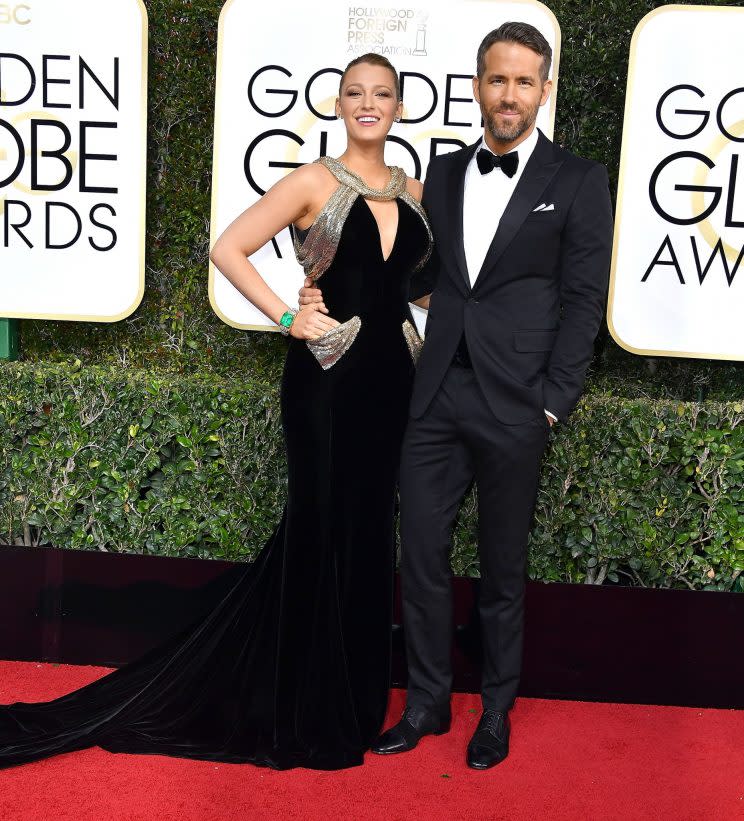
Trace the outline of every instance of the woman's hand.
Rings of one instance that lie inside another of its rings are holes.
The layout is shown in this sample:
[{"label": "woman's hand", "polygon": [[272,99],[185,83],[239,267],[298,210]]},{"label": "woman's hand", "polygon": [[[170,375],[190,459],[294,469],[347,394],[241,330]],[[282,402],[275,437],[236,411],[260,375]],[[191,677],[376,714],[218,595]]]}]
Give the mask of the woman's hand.
[{"label": "woman's hand", "polygon": [[318,338],[341,323],[313,308],[302,308],[295,317],[289,329],[289,335],[297,339],[306,340],[313,340]]}]

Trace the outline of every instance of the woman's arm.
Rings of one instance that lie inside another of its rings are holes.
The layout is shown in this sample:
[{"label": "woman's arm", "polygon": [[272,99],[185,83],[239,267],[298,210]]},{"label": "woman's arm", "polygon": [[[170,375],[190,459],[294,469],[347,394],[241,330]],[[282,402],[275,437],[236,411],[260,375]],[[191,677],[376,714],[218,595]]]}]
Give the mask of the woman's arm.
[{"label": "woman's arm", "polygon": [[[239,291],[247,299],[263,313],[277,323],[289,307],[266,283],[248,258],[290,224],[298,222],[322,207],[329,182],[326,171],[318,166],[311,165],[299,168],[273,186],[263,197],[234,220],[216,241],[210,254],[211,261]],[[295,318],[289,333],[297,338],[314,339],[339,324],[335,320],[317,311],[307,311]],[[331,184],[328,197],[334,188]]]}]

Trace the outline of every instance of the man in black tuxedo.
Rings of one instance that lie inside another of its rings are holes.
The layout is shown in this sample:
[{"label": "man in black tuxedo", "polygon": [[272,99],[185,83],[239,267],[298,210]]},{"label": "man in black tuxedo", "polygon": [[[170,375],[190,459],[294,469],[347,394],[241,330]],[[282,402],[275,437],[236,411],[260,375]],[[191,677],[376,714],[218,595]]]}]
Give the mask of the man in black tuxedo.
[{"label": "man in black tuxedo", "polygon": [[549,101],[551,47],[535,27],[509,22],[487,35],[479,49],[473,88],[486,127],[478,144],[437,158],[428,167],[423,199],[435,240],[434,256],[414,286],[413,300],[431,293],[424,345],[419,358],[401,464],[400,493],[403,603],[409,673],[407,707],[400,722],[379,739],[373,750],[381,754],[409,750],[426,734],[446,732],[450,722],[452,603],[449,559],[453,521],[465,491],[474,478],[478,491],[480,583],[479,609],[483,636],[482,718],[467,750],[468,765],[477,769],[488,769],[508,755],[509,711],[516,698],[521,668],[526,553],[541,463],[550,425],[570,414],[579,397],[604,309],[612,239],[612,216],[606,168],[556,147],[534,127],[539,107]]},{"label": "man in black tuxedo", "polygon": [[411,750],[424,735],[445,733],[450,725],[452,598],[449,558],[453,523],[462,498],[473,479],[478,489],[480,584],[479,607],[483,639],[482,717],[467,750],[468,765],[485,770],[507,757],[510,728],[508,714],[517,695],[521,666],[526,555],[541,462],[550,426],[570,413],[579,397],[604,308],[612,238],[612,216],[606,169],[555,146],[534,126],[539,108],[549,100],[551,47],[535,27],[520,23],[506,23],[486,36],[479,48],[473,88],[485,125],[482,141],[431,161],[422,199],[430,220],[436,248],[428,265],[414,282],[411,298],[429,309],[424,345],[418,363],[401,463],[400,496],[403,604],[409,674],[407,706],[400,721],[380,737],[372,751],[385,755]]}]

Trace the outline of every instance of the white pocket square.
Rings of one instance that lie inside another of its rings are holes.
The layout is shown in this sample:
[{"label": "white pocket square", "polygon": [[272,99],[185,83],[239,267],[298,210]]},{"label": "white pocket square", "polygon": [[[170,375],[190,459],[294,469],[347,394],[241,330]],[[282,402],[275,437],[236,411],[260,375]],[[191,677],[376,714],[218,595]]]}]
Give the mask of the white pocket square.
[{"label": "white pocket square", "polygon": [[533,213],[537,212],[554,211],[555,207],[554,203],[547,204],[543,203],[539,205],[534,209],[533,208]]}]

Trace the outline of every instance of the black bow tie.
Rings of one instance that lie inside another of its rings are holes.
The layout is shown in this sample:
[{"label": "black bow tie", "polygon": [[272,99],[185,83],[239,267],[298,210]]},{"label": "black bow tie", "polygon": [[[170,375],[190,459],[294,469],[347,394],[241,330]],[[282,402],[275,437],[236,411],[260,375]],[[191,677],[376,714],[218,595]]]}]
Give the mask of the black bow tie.
[{"label": "black bow tie", "polygon": [[518,168],[519,162],[519,156],[517,151],[513,151],[501,156],[497,156],[490,151],[482,148],[477,152],[476,161],[481,174],[489,174],[495,167],[500,167],[503,172],[507,177],[512,178],[515,174]]}]

